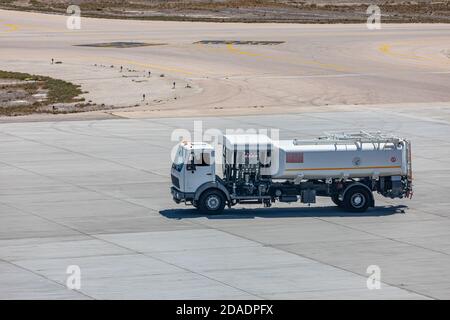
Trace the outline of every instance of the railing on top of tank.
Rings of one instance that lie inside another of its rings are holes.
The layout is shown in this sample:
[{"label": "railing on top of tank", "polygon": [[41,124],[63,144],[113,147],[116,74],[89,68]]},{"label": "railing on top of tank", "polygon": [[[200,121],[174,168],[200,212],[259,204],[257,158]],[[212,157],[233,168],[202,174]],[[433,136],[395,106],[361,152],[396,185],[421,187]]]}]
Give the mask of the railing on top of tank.
[{"label": "railing on top of tank", "polygon": [[364,143],[371,143],[375,146],[381,147],[381,144],[393,143],[396,147],[402,139],[398,137],[391,134],[376,132],[356,131],[358,132],[325,132],[323,136],[316,138],[318,139],[304,140],[294,139],[293,142],[294,145],[308,144],[345,144],[354,143],[359,146]]}]

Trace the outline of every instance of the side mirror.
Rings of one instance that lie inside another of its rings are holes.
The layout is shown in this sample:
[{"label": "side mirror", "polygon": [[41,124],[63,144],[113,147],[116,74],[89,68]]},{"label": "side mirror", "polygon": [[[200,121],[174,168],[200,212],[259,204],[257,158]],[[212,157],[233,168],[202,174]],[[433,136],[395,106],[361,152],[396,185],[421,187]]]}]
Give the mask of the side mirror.
[{"label": "side mirror", "polygon": [[190,171],[194,172],[196,169],[195,160],[195,156],[194,152],[191,152],[189,159],[189,163],[186,165],[186,169],[189,171]]}]

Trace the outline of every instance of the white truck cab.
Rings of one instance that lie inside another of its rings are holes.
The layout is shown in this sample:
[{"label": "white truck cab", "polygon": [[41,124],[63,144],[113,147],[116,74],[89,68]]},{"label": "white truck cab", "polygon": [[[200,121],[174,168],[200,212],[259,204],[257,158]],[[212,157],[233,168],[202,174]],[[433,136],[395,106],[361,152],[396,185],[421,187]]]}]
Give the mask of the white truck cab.
[{"label": "white truck cab", "polygon": [[213,184],[216,180],[214,154],[214,148],[209,144],[201,142],[192,142],[183,141],[179,145],[171,170],[172,188],[172,194],[175,201],[190,201],[193,199],[196,192],[202,185]]}]

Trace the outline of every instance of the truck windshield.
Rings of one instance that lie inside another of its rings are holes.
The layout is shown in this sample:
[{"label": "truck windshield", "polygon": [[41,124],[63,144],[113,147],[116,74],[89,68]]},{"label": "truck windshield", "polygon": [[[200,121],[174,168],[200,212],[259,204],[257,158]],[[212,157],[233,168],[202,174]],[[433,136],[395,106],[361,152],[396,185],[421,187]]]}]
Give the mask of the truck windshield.
[{"label": "truck windshield", "polygon": [[179,147],[176,153],[174,161],[171,167],[179,172],[183,169],[184,161],[184,155],[183,148],[181,147]]}]

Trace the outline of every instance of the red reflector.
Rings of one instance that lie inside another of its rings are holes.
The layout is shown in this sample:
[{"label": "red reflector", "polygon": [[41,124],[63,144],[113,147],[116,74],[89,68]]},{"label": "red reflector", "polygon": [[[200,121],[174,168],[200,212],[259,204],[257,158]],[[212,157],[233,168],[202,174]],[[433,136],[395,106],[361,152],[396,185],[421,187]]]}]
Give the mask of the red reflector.
[{"label": "red reflector", "polygon": [[303,153],[301,152],[290,152],[286,153],[286,162],[289,163],[303,163],[304,161]]}]

